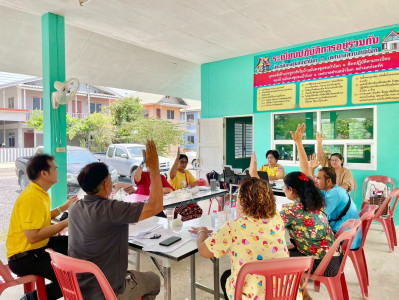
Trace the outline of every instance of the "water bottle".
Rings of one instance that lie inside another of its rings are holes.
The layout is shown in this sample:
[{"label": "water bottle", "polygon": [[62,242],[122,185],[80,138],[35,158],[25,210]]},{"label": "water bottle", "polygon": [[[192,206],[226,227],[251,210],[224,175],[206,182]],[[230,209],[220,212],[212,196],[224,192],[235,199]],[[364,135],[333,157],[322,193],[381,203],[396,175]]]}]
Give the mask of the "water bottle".
[{"label": "water bottle", "polygon": [[231,214],[232,220],[236,220],[237,218],[237,210],[235,202],[234,204],[233,202],[231,210]]},{"label": "water bottle", "polygon": [[213,210],[213,212],[211,216],[211,226],[216,229],[219,229],[219,216],[217,210]]},{"label": "water bottle", "polygon": [[232,211],[230,205],[229,201],[228,203],[227,201],[224,206],[223,213],[224,211],[224,218],[226,222],[230,221],[232,218]]}]

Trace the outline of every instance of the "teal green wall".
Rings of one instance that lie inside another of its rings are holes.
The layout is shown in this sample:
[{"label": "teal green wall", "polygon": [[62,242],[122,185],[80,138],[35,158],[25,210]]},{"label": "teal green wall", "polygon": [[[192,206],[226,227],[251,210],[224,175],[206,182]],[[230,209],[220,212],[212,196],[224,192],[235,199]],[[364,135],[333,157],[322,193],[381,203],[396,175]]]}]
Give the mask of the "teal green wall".
[{"label": "teal green wall", "polygon": [[[258,159],[258,166],[266,162],[265,153],[271,146],[271,112],[266,112],[254,113],[253,94],[253,82],[254,54],[202,65],[201,88],[202,97],[202,118],[214,118],[254,114],[254,150],[256,151]],[[362,201],[362,185],[365,177],[373,175],[384,175],[393,177],[399,188],[399,103],[392,104],[381,104],[377,106],[377,170],[352,170],[353,174],[358,185],[355,202],[359,208]],[[290,172],[299,169],[299,167],[287,167],[286,171]],[[395,215],[395,221],[399,223],[399,209],[397,209]]]}]

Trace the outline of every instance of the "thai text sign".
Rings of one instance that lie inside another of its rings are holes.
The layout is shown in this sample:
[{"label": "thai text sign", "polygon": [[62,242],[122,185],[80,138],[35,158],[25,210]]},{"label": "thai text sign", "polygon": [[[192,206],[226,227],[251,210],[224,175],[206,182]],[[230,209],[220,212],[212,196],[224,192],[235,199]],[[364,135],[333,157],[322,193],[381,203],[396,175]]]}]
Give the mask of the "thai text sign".
[{"label": "thai text sign", "polygon": [[[352,104],[380,103],[384,102],[399,101],[398,97],[392,83],[381,85],[381,81],[376,82],[373,90],[366,89],[364,82],[371,78],[375,81],[375,77],[362,76],[358,78],[357,74],[393,71],[399,68],[399,25],[352,34],[352,36],[320,41],[301,46],[294,47],[290,49],[279,49],[255,56],[254,65],[254,106],[257,111],[291,109],[284,105],[264,105],[268,100],[264,87],[271,86],[280,86],[288,83],[297,85],[297,90],[295,102],[302,108],[344,105],[353,99]],[[338,76],[339,81],[319,81],[327,78],[331,79]],[[393,83],[396,79],[396,72],[388,76]],[[353,93],[348,93],[349,87],[353,87]],[[318,80],[315,84],[304,84]],[[277,104],[274,94],[272,102]],[[289,107],[296,106],[290,103]]]}]

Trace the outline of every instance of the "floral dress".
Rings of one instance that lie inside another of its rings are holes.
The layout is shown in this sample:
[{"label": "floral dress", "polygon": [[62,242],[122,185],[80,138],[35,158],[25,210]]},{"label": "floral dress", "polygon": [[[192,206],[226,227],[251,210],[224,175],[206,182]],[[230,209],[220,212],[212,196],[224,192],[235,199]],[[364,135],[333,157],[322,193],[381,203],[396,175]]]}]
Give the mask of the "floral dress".
[{"label": "floral dress", "polygon": [[281,212],[281,216],[291,237],[295,242],[297,249],[303,254],[307,256],[313,256],[317,259],[322,259],[326,254],[334,242],[335,238],[328,222],[327,216],[320,210],[318,210],[311,212],[304,210],[299,198],[297,200],[290,204],[284,206]]},{"label": "floral dress", "polygon": [[[276,214],[273,218],[260,220],[245,216],[233,221],[230,221],[225,224],[216,232],[205,241],[208,248],[217,259],[226,254],[230,255],[231,263],[231,276],[227,279],[226,286],[226,292],[230,299],[234,299],[236,281],[238,273],[243,264],[255,261],[268,260],[274,258],[285,258],[289,256],[286,246],[284,224],[277,210]],[[265,298],[265,290],[264,288],[265,280],[263,276],[251,275],[247,275],[244,284],[242,299],[260,300]],[[302,299],[302,294],[298,292],[299,298],[296,299]]]}]

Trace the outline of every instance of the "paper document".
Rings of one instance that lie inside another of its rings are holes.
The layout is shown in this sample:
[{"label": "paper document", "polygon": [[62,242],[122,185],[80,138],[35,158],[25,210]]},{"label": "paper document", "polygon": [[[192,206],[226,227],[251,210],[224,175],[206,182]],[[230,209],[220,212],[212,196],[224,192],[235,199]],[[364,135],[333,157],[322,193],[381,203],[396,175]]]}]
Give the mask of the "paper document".
[{"label": "paper document", "polygon": [[144,233],[151,232],[156,229],[161,227],[163,228],[162,224],[154,223],[154,220],[151,218],[145,220],[138,222],[139,223],[132,225],[131,223],[129,226],[129,237],[137,237],[144,234]]}]

